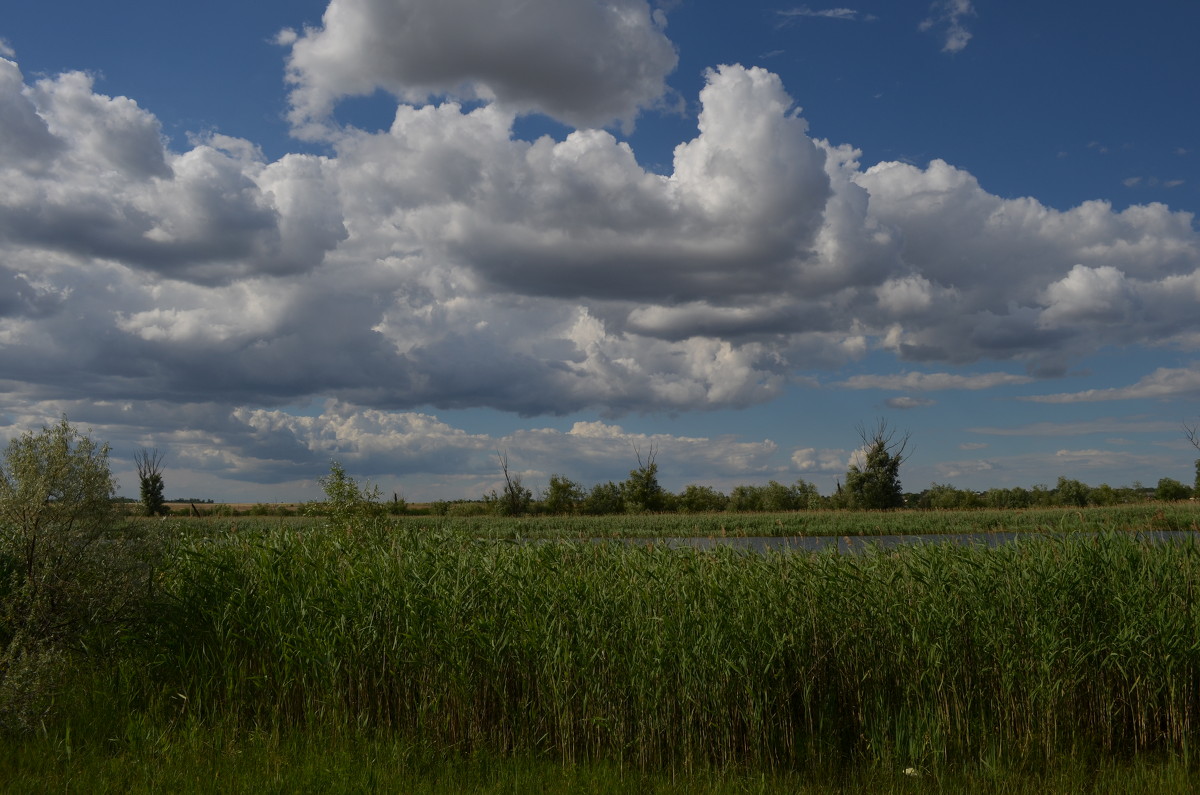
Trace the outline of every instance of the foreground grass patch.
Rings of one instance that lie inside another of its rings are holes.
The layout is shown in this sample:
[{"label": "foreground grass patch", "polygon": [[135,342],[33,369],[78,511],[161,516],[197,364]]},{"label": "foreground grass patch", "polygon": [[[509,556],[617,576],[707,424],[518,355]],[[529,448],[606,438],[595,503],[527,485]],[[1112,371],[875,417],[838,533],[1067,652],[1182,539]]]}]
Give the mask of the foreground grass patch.
[{"label": "foreground grass patch", "polygon": [[421,751],[378,735],[328,733],[320,730],[249,733],[210,726],[177,729],[168,733],[73,745],[68,738],[44,736],[5,746],[0,752],[0,784],[6,792],[105,793],[313,793],[401,792],[414,794],[567,792],[604,794],[637,792],[667,795],[731,795],[738,793],[831,795],[835,793],[1092,793],[1173,795],[1194,792],[1194,771],[1178,757],[1131,760],[1100,759],[1087,764],[1070,758],[1048,768],[1026,769],[972,765],[939,773],[873,768],[837,771],[773,772],[737,770],[645,771],[603,762],[568,763],[527,756],[501,757],[485,754],[457,756]]},{"label": "foreground grass patch", "polygon": [[1098,757],[1182,753],[1195,744],[1200,714],[1200,601],[1200,549],[1194,541],[1157,545],[1122,533],[1033,539],[1003,547],[921,546],[855,556],[744,553],[595,543],[513,544],[452,535],[402,534],[356,537],[342,533],[283,530],[253,539],[226,536],[186,548],[162,585],[170,598],[159,612],[142,687],[161,698],[158,709],[174,718],[270,727],[349,726],[388,732],[400,741],[469,754],[530,755],[574,764],[602,760],[644,770],[754,769],[768,771],[883,767],[935,771],[991,759],[1003,766],[1092,754]]}]

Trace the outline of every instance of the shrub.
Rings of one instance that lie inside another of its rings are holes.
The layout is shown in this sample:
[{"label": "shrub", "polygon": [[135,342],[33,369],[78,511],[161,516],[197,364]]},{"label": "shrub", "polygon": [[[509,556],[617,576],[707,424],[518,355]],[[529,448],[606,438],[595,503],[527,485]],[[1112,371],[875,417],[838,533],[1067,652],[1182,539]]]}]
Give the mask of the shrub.
[{"label": "shrub", "polygon": [[1192,496],[1192,490],[1184,484],[1177,480],[1169,478],[1162,478],[1158,482],[1155,494],[1156,499],[1163,501],[1172,501],[1185,500]]},{"label": "shrub", "polygon": [[51,706],[57,688],[66,679],[68,658],[84,649],[101,650],[113,642],[120,624],[148,593],[149,577],[143,546],[118,533],[119,514],[114,500],[115,484],[108,463],[109,448],[76,431],[64,418],[59,424],[15,438],[7,447],[0,470],[0,613],[0,727],[27,730],[39,725]]},{"label": "shrub", "polygon": [[623,511],[623,503],[621,487],[612,481],[595,484],[589,492],[582,505],[583,512],[590,515],[605,515],[619,513]]},{"label": "shrub", "polygon": [[685,512],[696,513],[724,511],[729,501],[727,496],[711,487],[696,485],[688,485],[679,496],[678,501],[679,510]]},{"label": "shrub", "polygon": [[360,484],[347,474],[342,466],[336,461],[332,461],[329,475],[318,479],[327,497],[323,504],[306,506],[308,515],[322,515],[327,517],[331,526],[349,533],[359,530],[377,528],[388,510],[379,500],[380,491],[378,486]]},{"label": "shrub", "polygon": [[577,483],[564,475],[555,474],[550,477],[548,488],[542,502],[542,507],[545,512],[552,514],[568,514],[577,513],[584,498],[583,488]]}]

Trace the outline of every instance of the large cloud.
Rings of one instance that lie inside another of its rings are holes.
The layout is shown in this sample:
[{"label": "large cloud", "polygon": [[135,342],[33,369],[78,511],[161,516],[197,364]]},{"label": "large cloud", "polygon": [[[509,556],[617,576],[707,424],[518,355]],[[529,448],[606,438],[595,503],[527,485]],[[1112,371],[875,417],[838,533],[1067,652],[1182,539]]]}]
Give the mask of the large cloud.
[{"label": "large cloud", "polygon": [[180,155],[165,150],[157,119],[130,100],[96,94],[91,77],[75,71],[25,87],[15,64],[0,58],[0,170],[6,188],[0,196],[0,242],[22,249],[9,257],[9,265],[52,251],[83,261],[109,261],[153,275],[212,285],[264,274],[297,274],[315,267],[344,235],[339,210],[320,194],[337,195],[319,158],[291,155],[269,165],[245,155],[254,149],[220,137]]},{"label": "large cloud", "polygon": [[437,95],[489,100],[514,111],[539,111],[576,126],[603,126],[614,121],[631,122],[641,108],[654,103],[666,92],[665,78],[676,66],[675,50],[644,0],[438,0],[331,0],[320,28],[307,29],[301,34],[285,31],[280,40],[291,45],[287,76],[293,86],[291,119],[301,134],[323,135],[326,118],[341,98],[386,90],[405,102],[422,102]]},{"label": "large cloud", "polygon": [[[1017,361],[1043,374],[1108,344],[1185,344],[1197,333],[1200,245],[1191,215],[1153,204],[1118,210],[1096,201],[1066,211],[990,194],[968,172],[945,163],[861,165],[853,147],[814,140],[778,78],[765,70],[726,65],[707,73],[696,137],[677,146],[671,174],[646,172],[627,143],[593,128],[530,142],[512,135],[516,110],[503,103],[400,105],[389,130],[341,130],[328,156],[291,154],[269,163],[252,143],[212,134],[179,153],[164,146],[156,117],[130,100],[100,95],[87,75],[71,73],[27,84],[12,61],[0,62],[0,354],[5,388],[33,399],[70,398],[283,405],[325,395],[384,410],[489,406],[522,414],[675,410],[744,406],[776,397],[796,373],[840,366],[875,349],[918,362]],[[913,390],[1021,382],[1015,375],[985,381],[910,374],[897,381],[847,384]],[[333,9],[382,13],[372,5],[333,4]]]},{"label": "large cloud", "polygon": [[[521,294],[676,302],[681,299],[728,302],[749,295],[757,297],[795,284],[799,265],[809,256],[830,191],[822,151],[805,135],[806,123],[791,113],[792,103],[777,77],[763,70],[731,67],[711,72],[701,96],[700,136],[676,148],[674,173],[669,178],[647,173],[637,164],[631,149],[604,132],[576,132],[557,145],[546,138],[520,149],[504,170],[498,158],[481,164],[479,178],[471,182],[471,201],[447,231],[451,254],[495,286]],[[403,109],[389,135],[390,146],[422,147]]]},{"label": "large cloud", "polygon": [[1196,324],[1194,301],[1200,245],[1191,213],[1173,212],[1161,204],[1133,206],[1117,213],[1107,202],[1091,201],[1067,211],[1053,210],[1030,198],[1004,199],[987,193],[969,173],[936,159],[924,169],[902,163],[881,163],[860,173],[855,181],[869,192],[871,218],[897,235],[902,266],[913,273],[901,293],[885,284],[878,296],[876,322],[891,318],[897,322],[886,343],[905,359],[933,361],[970,361],[982,358],[1024,358],[1036,372],[1039,361],[1083,355],[1104,344],[1164,342],[1192,332]]}]

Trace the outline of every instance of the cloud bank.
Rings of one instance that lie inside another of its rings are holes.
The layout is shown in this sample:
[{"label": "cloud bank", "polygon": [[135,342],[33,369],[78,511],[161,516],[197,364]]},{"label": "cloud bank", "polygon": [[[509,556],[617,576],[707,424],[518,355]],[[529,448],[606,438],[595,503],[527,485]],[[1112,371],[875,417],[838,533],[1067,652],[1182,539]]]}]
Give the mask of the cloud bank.
[{"label": "cloud bank", "polygon": [[[292,154],[267,163],[252,143],[213,134],[182,153],[165,148],[156,117],[130,99],[102,96],[84,73],[69,73],[26,84],[14,62],[0,61],[0,167],[8,190],[0,198],[1,365],[18,390],[55,397],[86,380],[90,391],[115,399],[216,399],[271,404],[322,394],[384,408],[487,406],[523,414],[737,407],[771,399],[797,371],[836,367],[876,349],[913,363],[1017,362],[1039,375],[1106,345],[1167,344],[1196,333],[1200,246],[1191,216],[1155,203],[1117,211],[1102,201],[1059,212],[1030,199],[1003,199],[987,193],[969,173],[936,159],[924,168],[892,161],[861,169],[854,149],[812,139],[778,77],[762,69],[726,66],[708,72],[695,137],[678,145],[669,176],[645,171],[628,145],[604,130],[580,129],[560,141],[515,139],[512,113],[492,103],[468,110],[456,102],[399,107],[388,131],[339,130],[330,156]],[[910,375],[851,379],[844,386],[908,389],[979,388],[1028,380],[1022,376]]]},{"label": "cloud bank", "polygon": [[[861,164],[854,146],[815,139],[779,77],[763,69],[724,64],[706,72],[693,137],[678,144],[667,175],[643,169],[629,144],[603,125],[630,123],[662,99],[676,59],[661,13],[640,0],[497,3],[464,18],[460,4],[332,0],[321,27],[283,34],[296,133],[321,141],[329,152],[266,159],[254,142],[209,133],[179,152],[166,146],[158,118],[131,98],[106,96],[80,71],[27,80],[13,59],[0,62],[0,383],[14,406],[81,399],[149,405],[259,407],[201,412],[210,429],[237,422],[293,448],[321,435],[297,425],[281,437],[284,420],[268,412],[323,397],[416,422],[414,410],[486,407],[524,415],[742,408],[771,400],[791,381],[882,351],[911,366],[949,366],[982,361],[1024,367],[1027,376],[922,374],[850,379],[841,386],[916,391],[987,388],[1065,372],[1068,364],[1107,346],[1185,345],[1199,333],[1200,245],[1192,215],[1154,203],[1118,210],[1102,200],[1059,211],[1030,198],[999,198],[949,162]],[[397,97],[390,128],[372,133],[331,121],[339,100],[380,90]],[[544,113],[575,128],[561,140],[517,138],[513,124],[526,113]],[[1195,374],[1157,374],[1128,394],[1194,390]],[[799,469],[824,468],[831,456],[809,450],[794,460]],[[1112,399],[1126,394],[1097,392],[1045,397],[1052,402]],[[959,2],[945,7],[952,30],[971,9]],[[900,408],[931,405],[927,398],[893,398]]]},{"label": "cloud bank", "polygon": [[[628,145],[598,129],[530,142],[512,137],[512,114],[491,104],[467,110],[455,102],[399,107],[386,132],[339,131],[332,156],[288,155],[267,163],[252,143],[214,135],[179,153],[164,148],[156,117],[127,98],[103,96],[81,72],[25,83],[14,61],[0,64],[5,193],[0,199],[0,281],[8,286],[0,311],[0,362],[20,388],[53,395],[85,379],[100,396],[284,403],[319,393],[383,408],[487,406],[527,414],[598,410],[612,413],[753,405],[776,395],[794,371],[841,365],[875,348],[916,364],[1018,360],[1036,373],[1107,346],[1170,342],[1195,333],[1200,253],[1192,217],[1153,203],[1116,211],[1102,201],[1059,212],[1032,200],[992,197],[966,172],[938,160],[923,168],[891,162],[860,169],[856,151],[812,139],[778,78],[760,68],[725,66],[709,72],[695,139],[679,144],[668,176],[643,171]],[[910,374],[903,383],[861,383],[910,389],[982,387],[1021,379]]]}]

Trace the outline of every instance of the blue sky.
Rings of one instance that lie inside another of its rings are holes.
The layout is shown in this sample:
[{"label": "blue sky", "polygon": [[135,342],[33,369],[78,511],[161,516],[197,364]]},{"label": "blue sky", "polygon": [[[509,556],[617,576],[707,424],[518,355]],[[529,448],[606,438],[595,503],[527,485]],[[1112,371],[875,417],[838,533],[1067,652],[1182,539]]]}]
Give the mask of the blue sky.
[{"label": "blue sky", "polygon": [[332,457],[356,475],[414,500],[477,496],[497,484],[496,450],[535,487],[559,472],[588,484],[626,476],[637,449],[655,448],[667,487],[809,480],[828,493],[858,446],[856,426],[882,419],[911,434],[913,454],[901,477],[910,491],[938,482],[973,488],[1051,483],[1060,475],[1116,485],[1192,478],[1195,455],[1180,427],[1200,419],[1200,255],[1195,33],[1200,7],[1181,3],[981,2],[819,4],[544,0],[479,4],[465,0],[308,0],[174,7],[152,2],[28,4],[0,15],[0,436],[9,437],[64,415],[109,442],[124,493],[136,492],[131,455],[140,446],[165,452],[170,495],[257,501],[311,499]]}]

